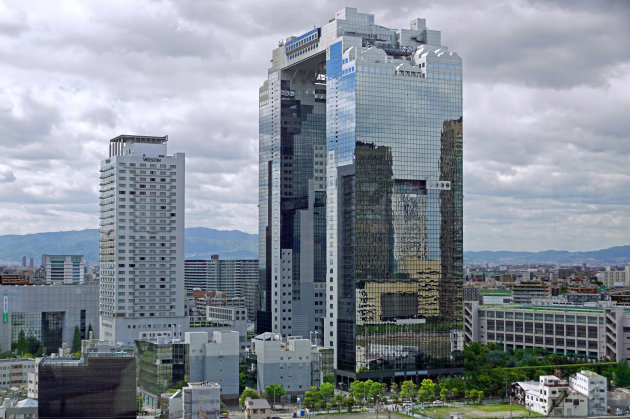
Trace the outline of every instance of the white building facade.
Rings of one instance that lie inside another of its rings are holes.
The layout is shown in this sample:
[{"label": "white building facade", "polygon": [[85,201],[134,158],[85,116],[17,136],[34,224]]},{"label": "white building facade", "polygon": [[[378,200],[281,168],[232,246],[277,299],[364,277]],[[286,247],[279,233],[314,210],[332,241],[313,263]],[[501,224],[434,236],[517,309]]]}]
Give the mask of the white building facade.
[{"label": "white building facade", "polygon": [[622,286],[630,286],[630,266],[626,266],[623,270],[612,270],[610,266],[607,266],[605,271],[600,272],[596,275],[599,281],[600,281],[608,288],[614,287],[616,284]]},{"label": "white building facade", "polygon": [[184,419],[214,419],[219,417],[220,413],[220,405],[221,401],[220,396],[220,391],[221,387],[218,383],[208,382],[192,382],[182,389],[183,395],[183,401]]},{"label": "white building facade", "polygon": [[187,320],[184,316],[184,189],[185,157],[183,153],[167,155],[167,137],[121,135],[110,141],[109,157],[101,162],[100,189],[100,338],[112,342],[131,343],[136,339],[154,336],[169,336],[175,334],[178,338],[188,327]]},{"label": "white building facade", "polygon": [[310,340],[297,337],[289,337],[284,342],[279,334],[267,332],[252,339],[252,350],[257,356],[257,386],[259,392],[264,392],[266,386],[273,384],[283,385],[288,394],[301,394],[310,389],[312,382],[312,373],[311,369],[312,353]]},{"label": "white building facade", "polygon": [[588,408],[588,402],[586,396],[569,387],[569,385],[566,381],[552,375],[539,376],[539,386],[537,390],[526,390],[525,407],[543,415],[557,417],[583,417],[587,416]]},{"label": "white building facade", "polygon": [[465,301],[464,306],[464,332],[466,343],[477,342],[482,344],[495,343],[502,344],[505,350],[513,349],[542,348],[557,354],[594,360],[611,359],[618,361],[630,358],[630,347],[627,343],[630,338],[630,307],[615,306],[610,302],[599,302],[597,306],[572,305],[568,304],[555,305],[556,300],[534,300],[533,305],[481,305],[476,301]]},{"label": "white building facade", "polygon": [[212,381],[218,383],[221,387],[221,396],[226,400],[236,400],[239,396],[239,333],[234,331],[214,331],[209,339],[208,332],[185,332],[185,341],[189,346],[188,352],[190,381],[198,382],[205,381]]},{"label": "white building facade", "polygon": [[55,284],[59,283],[64,284],[79,284],[84,282],[85,276],[85,261],[83,255],[44,255],[45,263],[45,276],[47,284]]},{"label": "white building facade", "polygon": [[607,381],[605,377],[591,371],[583,370],[570,377],[569,380],[570,387],[586,396],[588,400],[588,416],[607,415]]}]

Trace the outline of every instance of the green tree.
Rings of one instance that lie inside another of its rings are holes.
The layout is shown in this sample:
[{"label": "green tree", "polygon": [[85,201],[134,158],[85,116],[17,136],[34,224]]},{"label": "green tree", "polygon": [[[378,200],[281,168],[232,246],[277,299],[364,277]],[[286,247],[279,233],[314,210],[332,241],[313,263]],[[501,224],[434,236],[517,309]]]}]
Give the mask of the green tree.
[{"label": "green tree", "polygon": [[28,344],[25,335],[24,330],[20,330],[20,331],[18,335],[18,339],[16,345],[16,350],[17,354],[21,356],[26,353],[28,352]]},{"label": "green tree", "polygon": [[381,399],[384,393],[383,390],[381,383],[377,382],[372,382],[367,390],[369,399],[374,402],[375,402]]},{"label": "green tree", "polygon": [[400,395],[403,400],[410,399],[408,398],[413,398],[415,394],[416,386],[412,381],[408,380],[403,382],[400,388]]},{"label": "green tree", "polygon": [[329,383],[334,385],[334,374],[325,374],[323,377],[323,382],[325,383]]},{"label": "green tree", "polygon": [[482,391],[478,391],[477,394],[477,403],[481,404],[484,397],[484,392]]},{"label": "green tree", "polygon": [[275,411],[275,403],[280,400],[281,396],[287,393],[283,386],[278,384],[272,384],[265,387],[265,394],[269,401],[273,403],[273,408]]},{"label": "green tree", "polygon": [[245,389],[246,385],[246,374],[243,372],[239,372],[239,391],[241,392]]},{"label": "green tree", "polygon": [[465,398],[466,400],[473,401],[477,398],[478,390],[474,389],[467,390],[465,394]]},{"label": "green tree", "polygon": [[90,323],[88,328],[87,333],[86,339],[95,339],[98,337],[94,336],[93,335],[93,329],[91,323]]},{"label": "green tree", "polygon": [[329,383],[322,383],[319,388],[319,390],[323,399],[325,403],[329,401],[334,395],[334,388],[333,384]]},{"label": "green tree", "polygon": [[440,400],[444,402],[446,402],[448,398],[449,390],[445,388],[444,388],[440,390]]},{"label": "green tree", "polygon": [[392,382],[390,386],[390,391],[393,393],[397,393],[399,388],[397,383],[396,382]]},{"label": "green tree", "polygon": [[344,403],[347,409],[348,413],[350,413],[352,412],[352,408],[356,403],[356,402],[352,396],[344,399]]},{"label": "green tree", "polygon": [[259,398],[259,394],[254,390],[250,388],[245,388],[241,394],[240,399],[240,405],[243,406],[245,405],[245,400],[246,398],[257,399]]},{"label": "green tree", "polygon": [[304,397],[303,405],[307,408],[311,409],[316,407],[319,404],[321,407],[322,396],[318,388],[313,386],[309,390],[305,392]]},{"label": "green tree", "polygon": [[141,413],[143,410],[143,402],[142,397],[140,394],[136,394],[136,411],[137,413]]},{"label": "green tree", "polygon": [[344,405],[344,397],[340,394],[338,394],[334,396],[334,402],[335,406],[337,406],[339,413],[341,413],[341,409]]},{"label": "green tree", "polygon": [[350,388],[349,392],[354,399],[357,400],[363,400],[366,393],[365,384],[365,382],[357,380],[355,380],[350,384]]},{"label": "green tree", "polygon": [[80,330],[78,326],[75,326],[73,339],[72,344],[71,352],[79,352],[81,349],[81,335]]},{"label": "green tree", "polygon": [[430,379],[424,379],[421,383],[420,387],[418,391],[418,396],[421,401],[427,401],[431,402],[435,399],[436,387],[437,389],[436,383]]},{"label": "green tree", "polygon": [[626,359],[621,359],[617,364],[617,366],[614,371],[615,385],[618,387],[626,387],[630,385],[630,368]]}]

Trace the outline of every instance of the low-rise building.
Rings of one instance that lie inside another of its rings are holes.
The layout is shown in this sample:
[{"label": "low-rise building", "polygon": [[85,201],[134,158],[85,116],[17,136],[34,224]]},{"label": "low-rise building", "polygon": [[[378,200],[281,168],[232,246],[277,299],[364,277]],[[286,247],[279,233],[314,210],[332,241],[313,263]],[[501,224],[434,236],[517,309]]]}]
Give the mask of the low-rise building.
[{"label": "low-rise building", "polygon": [[40,418],[93,418],[104,417],[126,419],[136,419],[136,360],[134,355],[125,353],[93,353],[83,355],[81,359],[66,359],[50,358],[40,359],[36,365],[38,404],[38,414]]},{"label": "low-rise building", "polygon": [[513,291],[508,289],[480,289],[479,292],[481,299],[482,304],[510,304],[514,303]]},{"label": "low-rise building", "polygon": [[297,337],[288,337],[285,342],[279,334],[267,332],[252,338],[252,351],[256,354],[257,366],[257,390],[263,394],[266,386],[273,384],[281,384],[289,395],[300,395],[309,389],[312,383],[311,365],[312,357],[311,343],[309,339],[304,339]]},{"label": "low-rise building", "polygon": [[552,297],[552,286],[542,281],[522,281],[509,285],[513,293],[513,300],[515,304],[531,304],[532,299],[547,298]]},{"label": "low-rise building", "polygon": [[630,358],[630,346],[626,344],[630,338],[630,309],[626,307],[618,307],[609,302],[598,302],[595,306],[561,304],[556,305],[551,299],[544,302],[536,301],[534,305],[481,305],[475,301],[464,302],[464,332],[466,343],[477,342],[484,344],[493,343],[502,344],[505,349],[543,348],[551,352],[563,355],[587,359],[598,360],[605,358],[618,360]]},{"label": "low-rise building", "polygon": [[569,378],[569,383],[570,387],[586,396],[588,401],[588,415],[607,415],[607,382],[606,378],[592,371],[582,370]]},{"label": "low-rise building", "polygon": [[87,332],[91,324],[96,335],[98,335],[99,315],[98,309],[99,287],[94,284],[79,284],[75,285],[0,285],[0,298],[3,298],[3,320],[0,324],[0,351],[10,351],[12,343],[16,344],[22,331],[26,339],[39,342],[48,355],[55,351],[65,343],[71,348],[75,327],[79,328],[82,338],[87,338]]},{"label": "low-rise building", "polygon": [[2,401],[0,408],[0,418],[9,419],[38,419],[38,400],[31,398],[22,399],[18,398],[7,398]]},{"label": "low-rise building", "polygon": [[0,390],[5,390],[11,387],[27,387],[29,373],[34,373],[35,369],[35,360],[28,358],[13,358],[11,359],[0,359]]},{"label": "low-rise building", "polygon": [[165,393],[161,395],[160,402],[160,419],[181,419],[183,415],[183,409],[182,392],[183,391],[179,390],[174,393]]},{"label": "low-rise building", "polygon": [[183,395],[183,403],[184,419],[216,419],[220,417],[221,389],[219,383],[207,382],[192,382],[182,389]]},{"label": "low-rise building", "polygon": [[189,379],[188,344],[172,339],[162,338],[158,340],[140,340],[136,341],[138,352],[138,373],[139,391],[143,399],[144,404],[153,408],[157,408],[160,395],[170,389],[182,384]]},{"label": "low-rise building", "polygon": [[269,419],[271,414],[271,407],[268,402],[264,399],[252,399],[248,397],[245,401],[245,407],[246,411],[247,419]]},{"label": "low-rise building", "polygon": [[527,408],[544,415],[556,417],[585,417],[588,413],[588,400],[586,396],[575,390],[570,387],[568,382],[552,375],[539,376],[539,382],[537,388],[533,389],[528,389],[525,393],[525,405]]}]

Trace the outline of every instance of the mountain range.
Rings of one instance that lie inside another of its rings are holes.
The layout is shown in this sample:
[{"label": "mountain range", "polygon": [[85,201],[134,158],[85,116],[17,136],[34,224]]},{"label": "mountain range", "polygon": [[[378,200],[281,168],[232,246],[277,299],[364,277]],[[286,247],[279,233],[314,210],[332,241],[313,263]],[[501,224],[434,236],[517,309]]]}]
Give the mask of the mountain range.
[{"label": "mountain range", "polygon": [[[33,257],[36,267],[41,263],[41,254],[84,254],[87,264],[94,264],[98,263],[99,235],[99,229],[84,229],[86,230],[39,233],[23,235],[8,235],[0,236],[0,262],[7,264],[21,263],[22,257]],[[207,259],[213,254],[217,254],[223,259],[257,259],[258,236],[235,230],[219,230],[207,228],[195,227],[185,229],[185,255],[187,259]]]},{"label": "mountain range", "polygon": [[464,251],[464,260],[466,265],[478,264],[501,265],[530,264],[580,265],[585,263],[591,266],[596,265],[630,265],[630,245],[624,245],[599,250],[587,251],[578,251],[574,252],[558,250],[549,250],[537,252],[486,251]]},{"label": "mountain range", "polygon": [[[36,265],[40,264],[42,254],[83,254],[90,265],[98,262],[99,229],[87,229],[85,230],[41,233],[22,235],[8,235],[0,236],[0,263],[16,264],[21,262],[23,256],[33,257]],[[464,251],[464,260],[466,265],[477,264],[502,265],[519,264],[544,264],[577,265],[584,263],[591,265],[619,265],[630,264],[630,244],[598,250],[573,252],[558,250],[551,250],[535,252],[489,251]],[[185,229],[185,255],[187,259],[205,259],[216,253],[223,259],[257,259],[258,236],[235,230],[219,230],[208,228],[194,227]]]}]

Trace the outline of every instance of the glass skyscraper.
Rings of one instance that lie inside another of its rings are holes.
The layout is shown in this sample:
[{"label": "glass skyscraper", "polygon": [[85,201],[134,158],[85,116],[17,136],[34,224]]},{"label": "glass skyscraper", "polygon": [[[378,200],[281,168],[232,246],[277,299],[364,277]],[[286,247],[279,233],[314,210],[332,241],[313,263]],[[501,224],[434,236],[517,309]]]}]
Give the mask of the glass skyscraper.
[{"label": "glass skyscraper", "polygon": [[[273,52],[273,65],[260,92],[260,228],[261,308],[259,325],[280,333],[296,334],[291,315],[303,297],[304,269],[312,273],[313,283],[325,292],[324,299],[313,301],[315,309],[324,306],[318,323],[323,329],[322,344],[334,348],[337,382],[345,386],[351,379],[402,380],[457,372],[462,342],[462,63],[460,57],[441,44],[441,32],[427,29],[425,19],[412,19],[410,29],[390,29],[374,24],[374,16],[345,7],[327,25],[289,39]],[[290,292],[291,300],[281,298]]]}]

